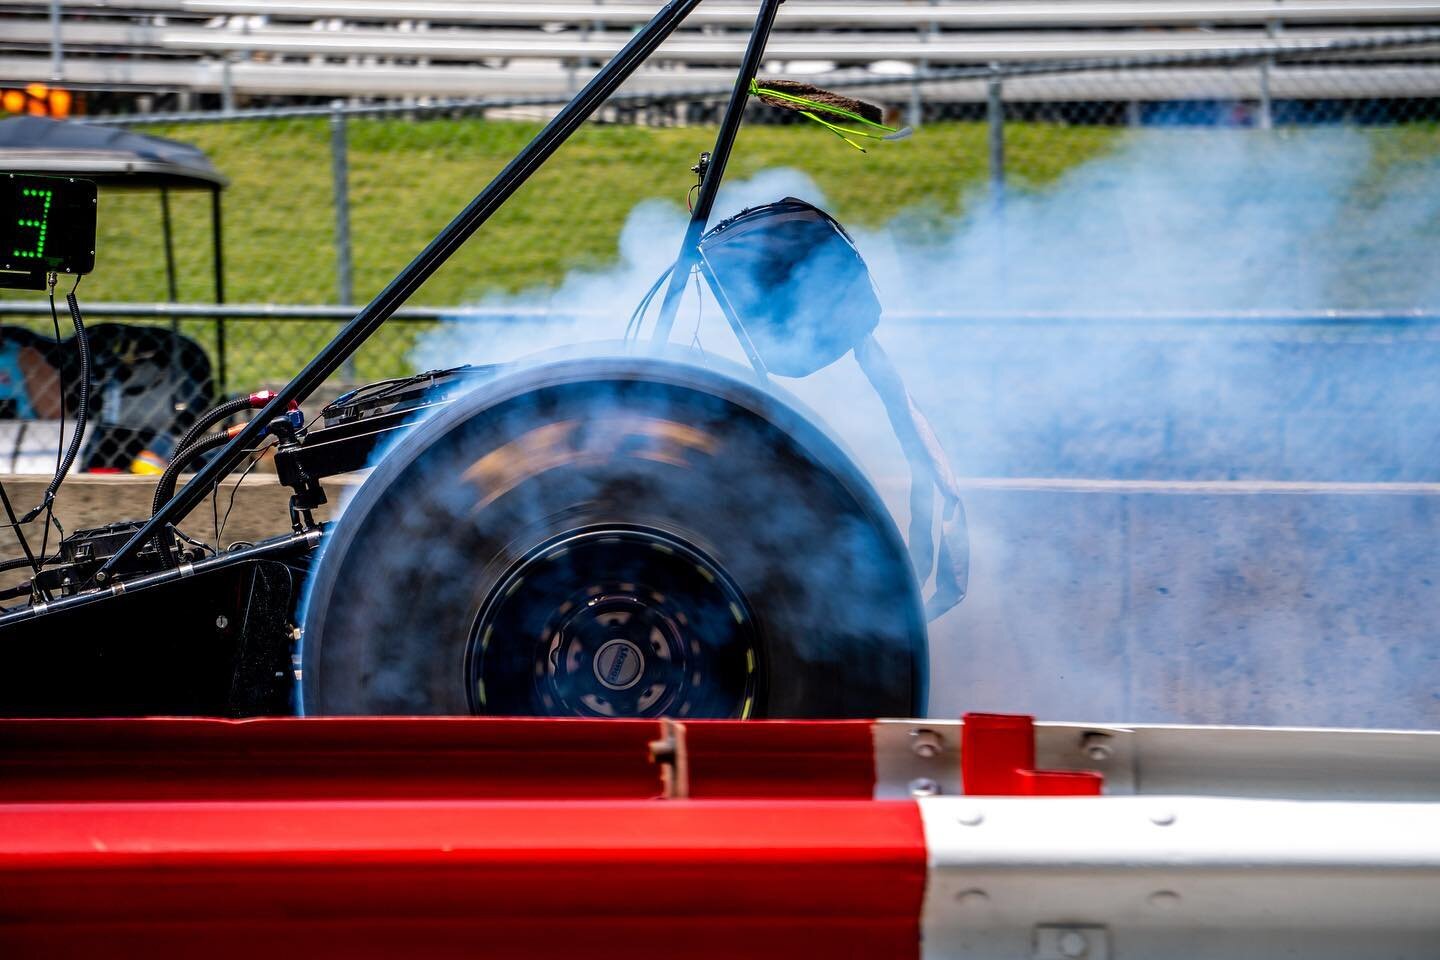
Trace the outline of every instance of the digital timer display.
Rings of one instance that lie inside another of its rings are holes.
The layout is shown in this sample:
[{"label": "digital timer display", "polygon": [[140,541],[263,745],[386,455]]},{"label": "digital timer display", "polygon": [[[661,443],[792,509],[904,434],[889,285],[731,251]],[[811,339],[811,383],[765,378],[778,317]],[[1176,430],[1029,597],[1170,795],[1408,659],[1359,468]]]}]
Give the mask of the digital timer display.
[{"label": "digital timer display", "polygon": [[[0,173],[0,271],[30,275],[51,273],[75,275],[89,273],[94,268],[97,196],[96,185],[91,181],[59,177],[45,177]],[[4,278],[0,275],[0,285],[6,285]]]}]

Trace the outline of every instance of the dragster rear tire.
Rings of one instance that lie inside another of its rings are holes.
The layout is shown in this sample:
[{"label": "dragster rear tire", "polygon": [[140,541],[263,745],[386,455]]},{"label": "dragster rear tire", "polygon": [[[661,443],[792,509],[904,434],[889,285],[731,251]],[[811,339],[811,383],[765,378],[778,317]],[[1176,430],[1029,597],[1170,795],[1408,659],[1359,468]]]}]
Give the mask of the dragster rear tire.
[{"label": "dragster rear tire", "polygon": [[303,618],[301,700],[304,713],[316,715],[455,714],[816,718],[924,716],[927,682],[927,633],[918,586],[893,520],[851,459],[793,404],[736,376],[663,358],[630,356],[559,361],[503,376],[451,405],[412,430],[385,455],[334,525],[314,572]]}]

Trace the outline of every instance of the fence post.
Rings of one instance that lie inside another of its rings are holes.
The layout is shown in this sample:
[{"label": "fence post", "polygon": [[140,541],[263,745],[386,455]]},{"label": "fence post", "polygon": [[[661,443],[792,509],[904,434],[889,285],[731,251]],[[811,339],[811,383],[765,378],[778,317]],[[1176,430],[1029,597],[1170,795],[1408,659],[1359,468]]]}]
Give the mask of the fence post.
[{"label": "fence post", "polygon": [[[907,123],[915,129],[919,129],[922,124],[923,105],[919,79],[912,79],[910,86]],[[917,77],[926,70],[927,61],[921,60],[914,63],[914,72]]]},{"label": "fence post", "polygon": [[[173,243],[173,227],[167,187],[161,186],[159,191],[161,204],[162,232],[165,260],[168,303],[178,303],[178,292]],[[178,354],[168,366],[167,383],[173,395],[178,379]],[[178,317],[171,315],[169,326],[173,343],[178,345],[180,341],[180,329]]]},{"label": "fence post", "polygon": [[1003,206],[1005,186],[1004,124],[1003,84],[1000,78],[1000,64],[991,63],[992,76],[987,82],[987,112],[989,169],[992,200],[997,210]]},{"label": "fence post", "polygon": [[62,0],[49,0],[49,22],[51,35],[50,44],[50,79],[57,81],[63,79],[63,46],[61,22],[62,18]]},{"label": "fence post", "polygon": [[[346,118],[341,99],[331,102],[330,129],[334,215],[335,215],[334,238],[336,265],[336,295],[340,304],[347,305],[354,303],[352,255],[348,187],[348,135]],[[354,383],[356,379],[353,356],[342,365],[342,375],[348,383]]]},{"label": "fence post", "polygon": [[[211,192],[212,256],[215,304],[225,304],[223,236],[223,207],[219,185],[214,185]],[[218,395],[224,397],[228,388],[228,379],[226,337],[226,323],[223,316],[216,316],[215,321]]]},{"label": "fence post", "polygon": [[[1259,69],[1260,98],[1259,105],[1259,115],[1257,121],[1259,128],[1267,130],[1272,129],[1273,123],[1271,85],[1271,72],[1274,65],[1274,58],[1268,58],[1260,62]],[[1272,20],[1266,23],[1266,35],[1271,38],[1278,37],[1280,30],[1280,25],[1278,21]]]},{"label": "fence post", "polygon": [[991,216],[994,227],[993,246],[996,268],[994,274],[1001,296],[1008,295],[1008,255],[1005,222],[1005,170],[1003,85],[999,63],[991,63],[991,76],[987,83],[987,118]]},{"label": "fence post", "polygon": [[[913,64],[915,77],[910,86],[910,94],[908,114],[908,124],[918,131],[923,123],[923,94],[919,77],[924,75],[928,70],[930,65],[928,58],[921,58]],[[933,20],[924,25],[917,25],[917,35],[922,41],[940,35],[939,24]],[[929,0],[931,7],[938,5],[939,0]]]},{"label": "fence post", "polygon": [[226,53],[221,61],[221,90],[222,110],[226,113],[232,113],[236,109],[232,69],[232,56]]}]

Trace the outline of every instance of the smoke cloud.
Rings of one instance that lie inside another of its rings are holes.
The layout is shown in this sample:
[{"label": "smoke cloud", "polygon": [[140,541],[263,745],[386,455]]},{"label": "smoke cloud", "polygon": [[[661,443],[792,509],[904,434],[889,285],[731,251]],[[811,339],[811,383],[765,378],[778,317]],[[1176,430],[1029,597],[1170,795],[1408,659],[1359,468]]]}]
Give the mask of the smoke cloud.
[{"label": "smoke cloud", "polygon": [[[1437,251],[1440,171],[1433,155],[1411,169],[1384,169],[1371,134],[1346,127],[1272,133],[1230,130],[1156,130],[1134,135],[1120,151],[1074,170],[1053,189],[1010,196],[1001,208],[981,201],[927,252],[901,242],[896,228],[867,239],[867,252],[892,293],[894,308],[922,311],[1048,311],[1071,316],[1112,312],[1309,311],[1339,308],[1408,308],[1440,305],[1440,281],[1421,264]],[[1390,272],[1381,284],[1374,275],[1378,266]]]},{"label": "smoke cloud", "polygon": [[[1160,129],[1130,134],[1112,154],[1078,167],[1048,189],[970,196],[938,231],[932,212],[900,210],[883,228],[852,231],[888,313],[877,334],[947,445],[959,476],[985,479],[971,506],[974,577],[970,600],[934,628],[935,676],[932,712],[997,709],[1085,719],[1424,725],[1440,721],[1440,665],[1420,648],[1440,607],[1430,580],[1407,582],[1400,574],[1434,563],[1433,497],[1379,507],[1320,488],[1303,506],[1216,505],[1213,496],[1140,498],[1111,492],[1025,495],[984,489],[1038,478],[1065,481],[1367,483],[1440,481],[1440,434],[1432,426],[1440,345],[1413,313],[1440,310],[1440,169],[1437,153],[1392,157],[1363,129],[1267,131]],[[674,255],[687,217],[680,206],[652,200],[636,207],[622,229],[617,262],[607,271],[576,271],[555,288],[484,300],[482,306],[517,313],[515,321],[449,324],[417,344],[418,367],[517,360],[550,347],[617,339],[633,306]],[[784,382],[840,437],[881,489],[903,529],[906,466],[878,403],[849,357],[804,380]],[[789,194],[828,209],[830,200],[802,173],[787,168],[723,187],[713,221]],[[744,360],[714,301],[691,289],[677,319],[673,339],[733,360]],[[1369,311],[1376,323],[1358,327],[1322,322],[1329,310]]]},{"label": "smoke cloud", "polygon": [[[902,211],[880,229],[851,231],[874,276],[887,316],[878,333],[955,454],[957,472],[973,476],[1077,476],[1105,478],[1374,480],[1423,478],[1420,464],[1406,460],[1399,437],[1379,463],[1370,443],[1350,457],[1303,441],[1292,428],[1288,453],[1272,419],[1256,414],[1302,408],[1314,415],[1340,415],[1324,406],[1345,388],[1315,380],[1374,381],[1381,372],[1363,355],[1351,371],[1333,362],[1311,370],[1311,351],[1281,345],[1305,334],[1306,322],[1339,308],[1403,316],[1440,307],[1440,162],[1435,153],[1405,162],[1387,160],[1365,130],[1326,128],[1296,131],[1160,129],[1134,133],[1112,154],[1079,167],[1048,190],[1012,190],[1000,204],[981,191],[937,231],[927,211]],[[673,258],[687,217],[677,204],[649,200],[634,208],[621,232],[617,262],[609,269],[575,271],[558,286],[480,302],[514,319],[446,325],[417,344],[417,366],[512,361],[555,347],[618,339],[632,307]],[[877,480],[897,480],[905,468],[877,403],[856,407],[869,392],[848,358],[809,379],[783,382],[840,432]],[[789,194],[831,210],[829,198],[801,171],[781,168],[723,186],[712,222]],[[739,362],[744,360],[712,297],[691,284],[672,338]],[[1239,321],[1258,312],[1294,318],[1260,327]],[[1140,316],[1155,318],[1118,327],[1117,320]]]}]

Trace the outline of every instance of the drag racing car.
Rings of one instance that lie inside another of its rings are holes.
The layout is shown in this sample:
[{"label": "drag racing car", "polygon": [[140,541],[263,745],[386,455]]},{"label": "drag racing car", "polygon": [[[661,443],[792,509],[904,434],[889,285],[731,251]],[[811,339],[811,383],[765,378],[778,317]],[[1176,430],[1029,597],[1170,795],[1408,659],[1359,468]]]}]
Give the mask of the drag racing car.
[{"label": "drag racing car", "polygon": [[[67,534],[51,556],[25,538],[48,518],[85,431],[91,351],[74,291],[67,297],[80,353],[77,428],[43,503],[22,515],[2,497],[23,554],[5,564],[30,575],[2,594],[0,714],[466,714],[710,718],[923,716],[927,689],[927,622],[963,598],[967,549],[959,494],[938,442],[872,335],[882,312],[868,273],[845,228],[813,205],[788,197],[711,225],[710,215],[741,120],[752,99],[814,119],[849,142],[900,138],[872,105],[798,83],[756,79],[777,3],[763,3],[714,147],[695,164],[697,199],[678,255],[636,308],[623,341],[529,364],[442,369],[356,389],[315,412],[301,405],[533,173],[699,3],[695,0],[668,3],[445,229],[284,388],[224,401],[194,419],[157,483],[152,515]],[[822,425],[775,384],[775,377],[803,377],[852,352],[877,390],[912,468],[908,544],[864,475]],[[95,186],[76,179],[6,176],[13,250],[32,254],[0,265],[7,283],[57,291],[58,279],[94,268]],[[223,477],[270,444],[279,481],[291,489],[291,534],[256,543],[212,544],[188,535],[180,524]],[[681,296],[694,273],[706,281],[750,363],[733,367],[667,342]],[[329,477],[373,467],[336,522],[317,522]],[[638,335],[653,311],[653,334]]]}]

